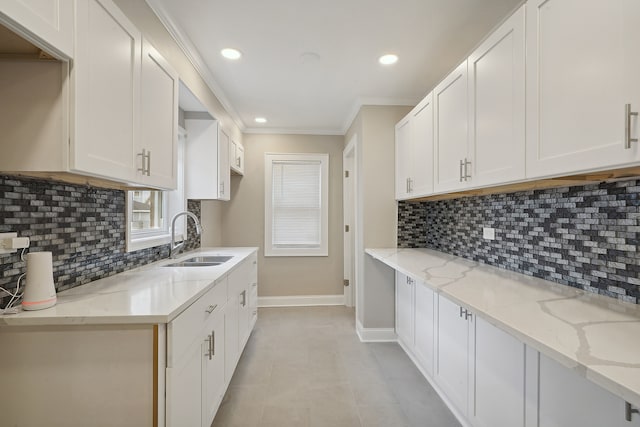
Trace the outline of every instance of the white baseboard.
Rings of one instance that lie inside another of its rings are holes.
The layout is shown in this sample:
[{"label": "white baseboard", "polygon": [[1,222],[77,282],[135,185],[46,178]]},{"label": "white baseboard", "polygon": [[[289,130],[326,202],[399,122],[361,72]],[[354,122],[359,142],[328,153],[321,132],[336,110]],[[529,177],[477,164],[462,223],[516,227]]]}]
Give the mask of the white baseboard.
[{"label": "white baseboard", "polygon": [[274,296],[258,297],[258,307],[284,307],[307,306],[317,306],[340,305],[344,305],[345,303],[344,295],[305,295],[303,296]]},{"label": "white baseboard", "polygon": [[356,319],[356,331],[359,338],[361,342],[397,342],[397,337],[394,328],[364,328],[360,321]]}]

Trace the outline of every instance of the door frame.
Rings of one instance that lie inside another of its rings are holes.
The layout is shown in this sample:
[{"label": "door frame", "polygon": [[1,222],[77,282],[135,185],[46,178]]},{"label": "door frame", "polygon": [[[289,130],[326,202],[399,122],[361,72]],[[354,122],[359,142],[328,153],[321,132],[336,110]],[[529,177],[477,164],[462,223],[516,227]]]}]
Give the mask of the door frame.
[{"label": "door frame", "polygon": [[[344,286],[344,300],[346,306],[358,308],[358,294],[360,273],[362,240],[360,231],[361,193],[359,189],[358,146],[358,138],[355,134],[349,141],[343,151],[343,225],[349,225],[349,233],[343,228],[344,267],[343,278],[349,281],[350,286]],[[345,177],[348,170],[349,178]]]}]

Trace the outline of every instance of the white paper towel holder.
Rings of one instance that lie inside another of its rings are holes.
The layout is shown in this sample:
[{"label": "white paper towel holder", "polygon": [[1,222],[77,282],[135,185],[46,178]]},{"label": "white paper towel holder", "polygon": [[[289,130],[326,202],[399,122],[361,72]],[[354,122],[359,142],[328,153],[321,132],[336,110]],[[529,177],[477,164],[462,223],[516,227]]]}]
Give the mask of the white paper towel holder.
[{"label": "white paper towel holder", "polygon": [[23,310],[39,310],[48,308],[54,306],[57,301],[56,291],[53,280],[52,257],[52,252],[35,252],[27,254],[27,261],[26,284],[23,297],[22,306]]}]

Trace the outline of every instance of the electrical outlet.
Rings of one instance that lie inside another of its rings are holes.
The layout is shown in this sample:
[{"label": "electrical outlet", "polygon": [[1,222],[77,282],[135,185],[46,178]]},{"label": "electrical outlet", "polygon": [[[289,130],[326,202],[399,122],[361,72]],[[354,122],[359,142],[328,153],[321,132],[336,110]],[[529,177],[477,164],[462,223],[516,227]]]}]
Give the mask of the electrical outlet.
[{"label": "electrical outlet", "polygon": [[489,240],[495,240],[495,228],[487,227],[483,227],[483,238]]},{"label": "electrical outlet", "polygon": [[28,237],[18,238],[16,232],[12,232],[8,233],[0,233],[0,254],[8,254],[17,252],[17,249],[29,247],[30,243],[30,239]]}]

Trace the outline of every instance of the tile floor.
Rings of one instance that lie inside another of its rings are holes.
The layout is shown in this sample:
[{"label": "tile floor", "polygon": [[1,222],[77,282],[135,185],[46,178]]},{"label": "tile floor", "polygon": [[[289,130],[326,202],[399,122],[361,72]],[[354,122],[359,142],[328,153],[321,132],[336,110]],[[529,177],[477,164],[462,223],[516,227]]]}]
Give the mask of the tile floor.
[{"label": "tile floor", "polygon": [[342,306],[325,307],[281,308],[260,308],[259,317],[212,427],[379,427],[447,427],[460,425],[442,401],[399,346],[394,343],[360,343],[355,332],[354,311]]}]

